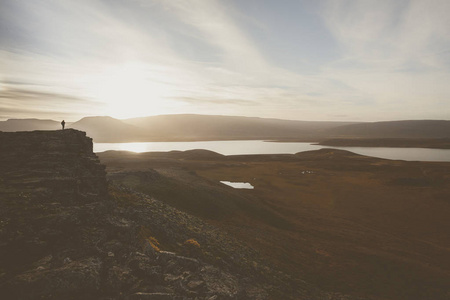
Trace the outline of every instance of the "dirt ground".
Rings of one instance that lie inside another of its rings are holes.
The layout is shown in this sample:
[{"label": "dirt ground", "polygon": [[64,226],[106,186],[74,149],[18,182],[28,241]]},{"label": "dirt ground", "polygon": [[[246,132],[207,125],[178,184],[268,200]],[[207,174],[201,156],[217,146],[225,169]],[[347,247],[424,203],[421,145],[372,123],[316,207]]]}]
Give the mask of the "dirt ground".
[{"label": "dirt ground", "polygon": [[[293,155],[224,156],[201,150],[182,152],[136,154],[110,151],[98,154],[106,166],[110,178],[202,218],[236,236],[256,249],[272,263],[293,277],[304,280],[325,290],[378,299],[450,299],[450,163],[392,161],[361,156],[345,151],[324,149]],[[223,180],[237,182],[249,182],[255,189],[235,189],[219,183]]]}]

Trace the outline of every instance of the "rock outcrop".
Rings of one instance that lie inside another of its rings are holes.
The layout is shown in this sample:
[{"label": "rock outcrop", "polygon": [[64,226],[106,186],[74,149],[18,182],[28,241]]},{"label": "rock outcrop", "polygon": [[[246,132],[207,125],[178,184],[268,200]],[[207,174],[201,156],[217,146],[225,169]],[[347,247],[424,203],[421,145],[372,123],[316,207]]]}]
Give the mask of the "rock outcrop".
[{"label": "rock outcrop", "polygon": [[105,176],[105,167],[101,165],[93,151],[92,139],[86,137],[84,132],[69,129],[58,131],[11,132],[0,132],[0,156],[2,183],[12,186],[16,186],[22,190],[35,193],[52,193],[52,197],[58,197],[60,201],[68,203],[75,201],[94,199],[92,195],[103,196],[107,195],[107,186]]},{"label": "rock outcrop", "polygon": [[[108,187],[104,168],[92,151],[92,140],[82,132],[70,129],[62,131],[43,131],[8,133],[0,131],[0,295],[5,299],[266,299],[271,292],[272,286],[265,286],[264,280],[256,279],[269,269],[260,267],[256,261],[256,254],[221,234],[213,227],[204,223],[198,219],[178,211],[159,201],[120,187]],[[183,243],[191,237],[191,243]]]},{"label": "rock outcrop", "polygon": [[95,242],[96,230],[102,227],[103,219],[108,210],[107,197],[107,185],[104,166],[100,164],[92,149],[92,140],[86,137],[85,133],[73,130],[43,131],[8,133],[0,132],[0,255],[1,259],[0,272],[0,294],[8,295],[8,299],[56,298],[68,294],[90,294],[96,292],[100,283],[101,259],[95,255],[96,247]]},{"label": "rock outcrop", "polygon": [[0,132],[0,294],[2,299],[185,299],[339,299],[318,291],[305,283],[292,280],[287,276],[266,265],[256,252],[248,248],[213,226],[157,200],[120,186],[108,185],[105,174],[105,169],[92,151],[92,140],[82,132],[70,129],[62,131],[41,131],[8,133]]}]

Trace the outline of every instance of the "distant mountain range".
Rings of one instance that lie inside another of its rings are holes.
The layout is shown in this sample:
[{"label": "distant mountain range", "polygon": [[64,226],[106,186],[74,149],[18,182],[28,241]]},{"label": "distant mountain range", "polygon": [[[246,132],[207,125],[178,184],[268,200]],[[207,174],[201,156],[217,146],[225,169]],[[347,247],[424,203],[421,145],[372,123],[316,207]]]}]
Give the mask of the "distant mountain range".
[{"label": "distant mountain range", "polygon": [[[76,122],[66,124],[66,128],[74,128],[84,131],[97,142],[124,142],[169,141],[220,140],[241,140],[248,139],[317,141],[329,138],[450,138],[450,121],[440,120],[421,120],[360,123],[350,122],[300,121],[232,116],[193,115],[162,115],[121,120],[106,116],[86,117]],[[12,119],[0,122],[0,131],[56,130],[61,128],[60,122],[52,120],[26,119]]]},{"label": "distant mountain range", "polygon": [[0,131],[10,132],[19,131],[47,130],[54,130],[62,128],[59,122],[53,120],[31,119],[9,119],[6,121],[0,121]]},{"label": "distant mountain range", "polygon": [[450,121],[442,120],[411,120],[409,121],[393,121],[383,122],[363,123],[347,125],[329,129],[327,132],[332,136],[339,137],[353,137],[358,138],[362,137],[367,138],[450,138]]}]

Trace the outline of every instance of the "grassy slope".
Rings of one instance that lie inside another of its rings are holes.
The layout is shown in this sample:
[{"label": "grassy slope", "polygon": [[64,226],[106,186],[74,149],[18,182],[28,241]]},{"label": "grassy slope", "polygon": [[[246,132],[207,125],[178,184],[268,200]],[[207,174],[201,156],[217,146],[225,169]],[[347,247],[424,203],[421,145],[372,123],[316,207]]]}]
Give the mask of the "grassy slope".
[{"label": "grassy slope", "polygon": [[[192,152],[187,158],[179,154],[138,155],[110,152],[99,155],[110,171],[126,171],[155,169],[170,184],[165,187],[172,192],[163,194],[164,184],[153,185],[151,180],[134,182],[136,187],[174,205],[201,216],[211,222],[224,228],[259,251],[274,263],[296,277],[304,279],[324,289],[366,296],[370,295],[376,299],[448,299],[448,283],[450,279],[450,238],[448,234],[450,207],[450,163],[427,163],[392,161],[364,157],[341,151],[325,149],[296,155],[213,157],[205,158]],[[254,184],[255,190],[235,190],[219,184],[218,180],[245,181]],[[204,215],[205,207],[227,213]]]}]

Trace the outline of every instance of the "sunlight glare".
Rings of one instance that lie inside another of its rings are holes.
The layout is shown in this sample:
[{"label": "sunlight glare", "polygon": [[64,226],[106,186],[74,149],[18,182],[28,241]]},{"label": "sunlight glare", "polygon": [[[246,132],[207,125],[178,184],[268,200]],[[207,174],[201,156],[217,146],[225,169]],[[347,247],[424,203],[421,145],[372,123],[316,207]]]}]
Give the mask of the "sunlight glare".
[{"label": "sunlight glare", "polygon": [[110,70],[108,70],[102,75],[98,88],[97,98],[106,104],[106,110],[103,114],[118,118],[128,118],[151,115],[160,114],[165,113],[165,107],[164,98],[168,93],[168,87],[162,83],[154,80],[150,70],[146,70],[136,64],[127,64],[114,67]]},{"label": "sunlight glare", "polygon": [[133,143],[121,143],[119,149],[120,147],[120,151],[129,151],[139,153],[146,152],[148,151],[148,147],[146,144],[146,143],[139,142],[135,142]]}]

